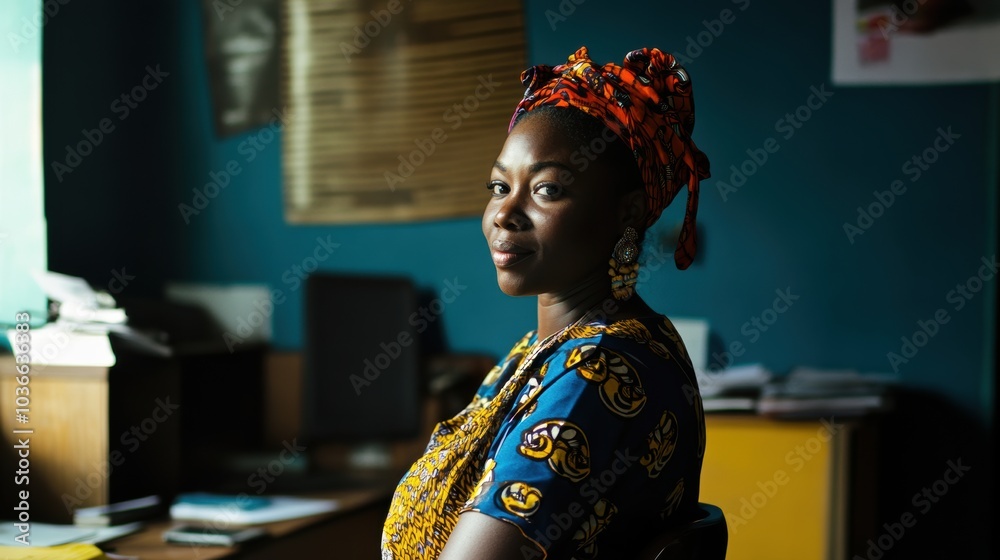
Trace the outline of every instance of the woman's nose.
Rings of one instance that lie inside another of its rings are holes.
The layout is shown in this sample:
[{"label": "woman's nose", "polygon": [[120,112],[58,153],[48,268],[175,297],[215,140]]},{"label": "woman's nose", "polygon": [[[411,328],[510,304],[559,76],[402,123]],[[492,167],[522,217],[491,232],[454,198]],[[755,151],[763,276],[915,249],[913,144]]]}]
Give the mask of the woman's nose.
[{"label": "woman's nose", "polygon": [[521,231],[525,229],[529,226],[530,222],[523,210],[523,204],[519,197],[512,195],[508,195],[502,202],[494,217],[494,225],[505,230],[516,231]]}]

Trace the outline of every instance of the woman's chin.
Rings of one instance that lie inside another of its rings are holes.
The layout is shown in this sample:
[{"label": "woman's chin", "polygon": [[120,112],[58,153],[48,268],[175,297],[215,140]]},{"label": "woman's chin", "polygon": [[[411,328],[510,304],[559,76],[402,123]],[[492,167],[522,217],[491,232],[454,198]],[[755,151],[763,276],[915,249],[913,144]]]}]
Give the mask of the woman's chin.
[{"label": "woman's chin", "polygon": [[507,296],[518,297],[534,295],[522,289],[513,287],[507,287],[502,284],[500,286],[501,291]]},{"label": "woman's chin", "polygon": [[522,278],[511,278],[509,274],[499,270],[497,276],[498,285],[502,292],[507,295],[516,297],[521,296],[525,296],[538,295],[533,291],[524,283]]}]

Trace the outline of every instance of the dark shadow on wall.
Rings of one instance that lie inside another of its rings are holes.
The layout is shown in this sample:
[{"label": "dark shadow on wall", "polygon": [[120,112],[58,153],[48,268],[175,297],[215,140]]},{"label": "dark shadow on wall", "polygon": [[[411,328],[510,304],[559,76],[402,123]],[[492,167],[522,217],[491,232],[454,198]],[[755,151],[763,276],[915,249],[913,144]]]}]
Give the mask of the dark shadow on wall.
[{"label": "dark shadow on wall", "polygon": [[906,388],[900,392],[895,411],[882,419],[877,456],[858,458],[878,462],[875,531],[869,535],[857,535],[865,544],[861,550],[848,550],[850,559],[886,560],[920,558],[989,558],[993,530],[993,482],[991,433],[980,421],[937,394]]}]

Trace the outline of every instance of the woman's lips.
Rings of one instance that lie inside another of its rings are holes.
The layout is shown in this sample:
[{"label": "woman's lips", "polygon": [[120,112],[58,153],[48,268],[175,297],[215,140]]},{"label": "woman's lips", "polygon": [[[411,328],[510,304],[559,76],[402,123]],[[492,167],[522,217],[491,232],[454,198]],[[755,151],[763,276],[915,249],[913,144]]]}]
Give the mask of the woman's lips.
[{"label": "woman's lips", "polygon": [[496,240],[491,243],[491,254],[494,264],[499,268],[505,268],[513,266],[531,256],[534,252],[506,240]]},{"label": "woman's lips", "polygon": [[499,268],[505,268],[513,266],[529,257],[533,253],[517,253],[497,251],[492,251],[491,255],[494,263]]}]

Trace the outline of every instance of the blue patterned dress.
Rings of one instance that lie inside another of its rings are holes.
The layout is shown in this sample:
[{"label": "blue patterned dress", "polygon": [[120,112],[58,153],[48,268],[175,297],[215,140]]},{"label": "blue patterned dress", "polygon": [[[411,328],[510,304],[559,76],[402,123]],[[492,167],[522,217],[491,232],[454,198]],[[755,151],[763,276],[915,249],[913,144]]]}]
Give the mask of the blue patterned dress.
[{"label": "blue patterned dress", "polygon": [[650,535],[689,520],[696,510],[705,437],[701,400],[691,363],[673,325],[663,315],[604,324],[594,323],[567,328],[557,334],[553,344],[541,352],[534,333],[528,333],[488,375],[470,405],[453,419],[438,424],[425,453],[399,482],[382,534],[383,559],[435,558],[439,555],[462,511],[476,511],[515,525],[531,543],[522,550],[524,558],[574,559],[623,558],[636,553]]}]

